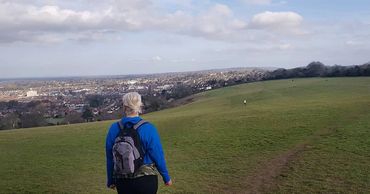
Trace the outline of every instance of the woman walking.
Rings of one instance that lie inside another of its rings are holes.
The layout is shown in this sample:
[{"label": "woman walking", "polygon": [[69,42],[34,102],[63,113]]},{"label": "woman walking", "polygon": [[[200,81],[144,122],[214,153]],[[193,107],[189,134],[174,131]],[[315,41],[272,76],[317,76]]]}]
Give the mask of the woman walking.
[{"label": "woman walking", "polygon": [[140,116],[142,104],[141,97],[137,92],[131,92],[123,95],[123,107],[125,115],[119,122],[112,124],[106,138],[106,150],[107,172],[107,186],[112,189],[117,189],[118,194],[153,194],[157,193],[158,187],[158,181],[157,174],[160,173],[166,186],[173,185],[167,169],[163,151],[159,135],[155,127],[150,123],[143,120]]}]

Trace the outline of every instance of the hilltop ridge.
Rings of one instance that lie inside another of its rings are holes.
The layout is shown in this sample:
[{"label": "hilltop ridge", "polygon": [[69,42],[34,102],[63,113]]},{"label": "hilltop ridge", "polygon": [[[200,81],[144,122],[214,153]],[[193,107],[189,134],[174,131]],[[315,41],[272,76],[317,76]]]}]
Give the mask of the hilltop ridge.
[{"label": "hilltop ridge", "polygon": [[[173,187],[160,187],[160,193],[187,193],[191,192],[210,193],[255,193],[276,192],[280,193],[325,192],[333,193],[364,192],[369,190],[369,160],[370,146],[366,140],[368,136],[370,93],[368,89],[370,78],[316,78],[257,82],[219,89],[197,94],[194,101],[185,105],[143,115],[145,119],[153,123],[158,129],[165,152],[170,173],[174,181]],[[1,193],[51,192],[84,193],[113,193],[105,188],[105,166],[104,141],[107,129],[113,121],[100,122],[19,130],[0,131],[0,173],[3,177],[0,181]],[[268,174],[262,169],[272,169]],[[242,104],[245,98],[248,105]],[[345,183],[338,185],[338,180]],[[249,177],[259,177],[254,180]],[[17,183],[22,179],[22,184]]]}]

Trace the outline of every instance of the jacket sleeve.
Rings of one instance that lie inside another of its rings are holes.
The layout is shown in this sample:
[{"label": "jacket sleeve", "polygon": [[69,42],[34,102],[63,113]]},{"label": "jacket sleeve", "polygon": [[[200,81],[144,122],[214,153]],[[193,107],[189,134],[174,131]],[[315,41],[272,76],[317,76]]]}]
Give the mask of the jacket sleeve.
[{"label": "jacket sleeve", "polygon": [[106,137],[106,146],[105,144],[106,152],[106,160],[107,178],[107,184],[108,188],[111,184],[114,184],[113,175],[113,156],[112,151],[114,143],[116,137],[118,132],[117,133],[118,127],[114,125],[116,124],[112,124],[110,128]]},{"label": "jacket sleeve", "polygon": [[164,154],[159,135],[156,128],[152,125],[151,124],[150,134],[149,138],[147,151],[151,159],[152,159],[156,166],[163,179],[164,183],[167,183],[170,179],[170,178],[166,165],[165,157]]}]

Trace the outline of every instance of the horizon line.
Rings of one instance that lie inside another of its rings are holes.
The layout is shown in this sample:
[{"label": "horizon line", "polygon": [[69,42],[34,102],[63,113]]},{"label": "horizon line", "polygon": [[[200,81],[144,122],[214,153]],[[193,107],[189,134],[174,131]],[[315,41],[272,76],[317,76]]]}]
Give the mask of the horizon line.
[{"label": "horizon line", "polygon": [[[249,66],[241,67],[243,66],[239,66],[235,67],[225,67],[217,68],[205,69],[197,70],[175,71],[168,71],[153,73],[140,73],[118,74],[104,74],[82,75],[73,75],[51,76],[42,76],[18,77],[0,78],[0,82],[5,81],[13,81],[32,80],[53,79],[61,79],[70,78],[68,79],[77,78],[102,78],[113,77],[132,76],[136,76],[157,75],[163,74],[180,73],[186,73],[197,72],[208,71],[232,69],[260,69],[264,70],[269,71],[269,69],[281,69],[279,68],[287,69],[292,69],[302,67],[306,67],[304,66],[299,66],[295,67],[287,68],[272,66],[263,66],[259,67],[253,66]],[[325,65],[326,66],[334,66],[339,64],[330,65],[327,65],[319,61],[314,61],[314,60],[307,64],[309,64],[313,62],[319,62]],[[362,65],[370,63],[370,61],[365,63],[357,64],[358,65]],[[357,66],[355,65],[338,65],[341,66]]]}]

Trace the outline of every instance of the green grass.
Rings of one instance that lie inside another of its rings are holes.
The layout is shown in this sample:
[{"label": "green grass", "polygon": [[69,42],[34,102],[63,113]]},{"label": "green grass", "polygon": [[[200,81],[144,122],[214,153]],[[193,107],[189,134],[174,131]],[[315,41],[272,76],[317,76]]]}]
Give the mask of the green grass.
[{"label": "green grass", "polygon": [[[155,124],[159,130],[166,155],[169,170],[174,182],[173,187],[160,187],[159,193],[226,193],[230,192],[241,193],[248,190],[249,178],[263,168],[265,164],[284,153],[303,143],[307,144],[307,148],[302,151],[291,161],[289,161],[279,176],[273,179],[273,189],[264,192],[281,193],[366,193],[370,191],[370,77],[363,78],[321,78],[286,80],[268,81],[240,85],[197,94],[195,102],[183,106],[145,115],[144,118]],[[106,188],[104,143],[107,130],[112,121],[63,126],[0,131],[0,193],[115,193]],[[242,105],[245,97],[248,102],[247,106]]]}]

